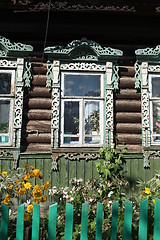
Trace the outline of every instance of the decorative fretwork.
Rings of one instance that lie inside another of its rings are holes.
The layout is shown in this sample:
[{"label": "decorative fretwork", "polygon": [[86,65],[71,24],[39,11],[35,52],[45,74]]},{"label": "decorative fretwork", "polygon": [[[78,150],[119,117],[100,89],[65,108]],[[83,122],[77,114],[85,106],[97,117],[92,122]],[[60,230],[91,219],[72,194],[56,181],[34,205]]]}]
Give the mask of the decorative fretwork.
[{"label": "decorative fretwork", "polygon": [[152,65],[148,67],[148,72],[160,72],[160,65],[156,65],[152,66]]},{"label": "decorative fretwork", "polygon": [[31,62],[26,62],[25,64],[25,68],[23,76],[24,84],[24,86],[29,88],[30,86],[31,88],[32,71],[31,69],[32,67],[32,66]]},{"label": "decorative fretwork", "polygon": [[154,48],[150,48],[148,47],[143,49],[139,49],[135,51],[136,55],[139,56],[144,57],[142,56],[148,57],[148,56],[152,57],[157,56],[160,54],[160,45],[158,45]]},{"label": "decorative fretwork", "polygon": [[147,151],[143,151],[144,165],[145,170],[146,169],[150,168],[149,157],[149,152]]},{"label": "decorative fretwork", "polygon": [[0,158],[3,157],[7,157],[12,156],[12,150],[7,150],[9,149],[5,150],[0,150]]},{"label": "decorative fretwork", "polygon": [[139,64],[138,63],[137,61],[135,64],[135,87],[136,89],[140,89],[141,87],[141,68]]},{"label": "decorative fretwork", "polygon": [[107,146],[109,146],[113,147],[113,90],[107,90],[106,93],[106,142]]},{"label": "decorative fretwork", "polygon": [[160,158],[160,151],[158,150],[154,151],[149,151],[149,158]]},{"label": "decorative fretwork", "polygon": [[1,50],[0,51],[0,57],[6,57],[7,55],[7,53],[5,51]]},{"label": "decorative fretwork", "polygon": [[[108,58],[109,56],[113,58],[115,57],[122,56],[123,52],[120,50],[115,49],[108,47],[103,47],[95,42],[90,40],[85,39],[87,38],[83,38],[80,40],[75,40],[70,43],[66,46],[57,46],[49,47],[45,48],[44,52],[48,54],[52,54],[53,57],[54,55],[57,59],[60,58],[65,58],[72,59],[72,55],[75,56],[77,55],[78,58],[74,58],[74,60],[79,60],[79,56],[81,56],[81,59],[88,61],[88,60],[95,60],[95,57],[97,60],[101,60],[105,61],[107,56]],[[88,55],[88,50],[89,51],[89,57]],[[84,55],[82,55],[83,52]],[[81,50],[81,54],[80,53]]]},{"label": "decorative fretwork", "polygon": [[88,161],[89,160],[95,160],[99,158],[100,157],[99,153],[84,153],[79,152],[75,153],[67,153],[64,155],[65,159],[67,159],[75,161],[78,160],[76,161],[84,160]]},{"label": "decorative fretwork", "polygon": [[16,68],[17,66],[17,62],[15,61],[16,62],[5,59],[2,59],[4,60],[0,60],[0,67],[7,68]]},{"label": "decorative fretwork", "polygon": [[23,94],[22,87],[17,87],[16,89],[15,104],[15,110],[14,123],[14,127],[17,128],[21,128],[22,115],[23,101]]},{"label": "decorative fretwork", "polygon": [[[66,0],[64,1],[55,1],[55,2],[50,4],[50,9],[54,11],[60,10],[78,11],[76,10],[83,11],[104,11],[111,12],[109,11],[120,12],[134,12],[136,11],[134,6],[126,6],[128,5],[122,6],[118,6],[110,5],[104,2],[100,2],[99,4],[99,1],[94,2],[94,4],[87,3],[87,2],[84,4],[80,2],[77,3],[77,2],[70,3],[70,1],[66,1]],[[40,2],[37,4],[33,6],[35,7],[30,7],[29,10],[32,11],[47,11],[49,7],[49,3],[46,3]],[[28,0],[19,0],[19,2],[24,2],[22,1],[28,2]],[[12,0],[15,1],[17,0]]]},{"label": "decorative fretwork", "polygon": [[53,76],[53,64],[49,61],[47,61],[47,76],[46,87],[47,87],[51,88],[52,84]]},{"label": "decorative fretwork", "polygon": [[89,71],[87,70],[92,71],[104,71],[106,70],[106,66],[104,65],[97,64],[95,63],[79,62],[77,63],[71,63],[61,64],[60,69],[63,70],[80,70]]},{"label": "decorative fretwork", "polygon": [[117,64],[113,65],[113,74],[112,78],[113,88],[116,90],[120,89],[119,88],[119,68]]},{"label": "decorative fretwork", "polygon": [[15,51],[16,52],[18,51],[23,52],[28,52],[33,51],[33,47],[30,45],[28,45],[20,43],[11,43],[10,40],[2,36],[0,36],[0,48],[5,48],[3,49],[2,49],[8,55],[8,53],[9,51],[9,55],[13,55]]}]

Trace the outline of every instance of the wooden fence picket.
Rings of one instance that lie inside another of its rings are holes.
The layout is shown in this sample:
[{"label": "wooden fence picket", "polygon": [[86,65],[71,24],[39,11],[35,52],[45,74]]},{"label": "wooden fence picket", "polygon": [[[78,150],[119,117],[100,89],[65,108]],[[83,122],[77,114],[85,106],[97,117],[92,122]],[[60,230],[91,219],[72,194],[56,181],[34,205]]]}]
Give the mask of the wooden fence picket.
[{"label": "wooden fence picket", "polygon": [[98,202],[97,203],[96,219],[96,240],[102,240],[102,228],[103,214],[103,204]]},{"label": "wooden fence picket", "polygon": [[1,229],[0,240],[7,240],[8,238],[8,231],[9,215],[9,207],[3,204],[1,208]]},{"label": "wooden fence picket", "polygon": [[63,239],[68,240],[72,240],[73,230],[73,205],[68,203],[66,203],[66,207],[65,222],[65,238]]},{"label": "wooden fence picket", "polygon": [[33,208],[32,223],[32,240],[39,240],[39,232],[40,216],[40,206],[37,204],[33,204]]},{"label": "wooden fence picket", "polygon": [[23,240],[24,230],[24,204],[23,204],[19,206],[18,206],[17,211],[17,215],[16,230],[16,240]]},{"label": "wooden fence picket", "polygon": [[49,207],[49,215],[48,230],[48,240],[56,240],[56,232],[57,216],[57,206],[58,204],[56,203],[52,205]]},{"label": "wooden fence picket", "polygon": [[81,223],[81,235],[80,240],[87,240],[88,223],[88,212],[89,206],[88,202],[84,203],[82,205]]},{"label": "wooden fence picket", "polygon": [[154,226],[153,239],[155,240],[159,240],[160,238],[160,199],[156,198],[155,199],[154,214]]},{"label": "wooden fence picket", "polygon": [[118,215],[119,201],[117,201],[113,203],[112,206],[112,214],[111,229],[111,233],[110,240],[116,240],[117,238],[117,231],[118,219]]},{"label": "wooden fence picket", "polygon": [[148,201],[147,199],[145,200],[140,202],[140,206],[139,219],[139,240],[147,240],[147,229],[148,213]]},{"label": "wooden fence picket", "polygon": [[133,204],[131,202],[127,201],[125,201],[125,207],[124,218],[123,233],[123,240],[130,240],[132,235],[132,220]]}]

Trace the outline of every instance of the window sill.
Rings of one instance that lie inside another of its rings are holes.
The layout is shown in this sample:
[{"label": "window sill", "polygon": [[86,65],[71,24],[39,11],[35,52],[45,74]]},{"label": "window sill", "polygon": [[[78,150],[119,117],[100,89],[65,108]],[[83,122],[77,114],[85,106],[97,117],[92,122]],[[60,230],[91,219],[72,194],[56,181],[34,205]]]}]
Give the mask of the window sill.
[{"label": "window sill", "polygon": [[85,147],[78,148],[79,147],[75,148],[64,148],[52,149],[52,153],[89,153],[87,152],[92,153],[92,152],[95,153],[99,153],[99,151],[100,147],[96,147],[92,148],[94,147],[88,148],[89,147],[83,148]]}]

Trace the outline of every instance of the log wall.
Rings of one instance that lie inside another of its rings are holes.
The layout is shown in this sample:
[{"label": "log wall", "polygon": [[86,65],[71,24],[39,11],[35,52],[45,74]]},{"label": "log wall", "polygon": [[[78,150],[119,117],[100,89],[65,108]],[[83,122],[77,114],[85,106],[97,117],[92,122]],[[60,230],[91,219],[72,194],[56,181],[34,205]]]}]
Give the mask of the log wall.
[{"label": "log wall", "polygon": [[127,146],[128,152],[133,152],[138,153],[142,152],[142,145],[141,122],[141,95],[135,88],[135,80],[134,76],[135,72],[133,66],[120,66],[120,73],[119,71],[120,77],[119,90],[120,91],[115,93],[115,131],[118,145],[121,147],[125,144]]},{"label": "log wall", "polygon": [[25,91],[24,106],[23,122],[22,133],[22,144],[21,151],[38,151],[42,152],[51,151],[51,96],[50,89],[46,87],[46,79],[47,81],[46,74],[47,70],[46,67],[46,63],[41,63],[41,59],[32,58],[32,66],[33,78],[31,84],[31,88]]}]

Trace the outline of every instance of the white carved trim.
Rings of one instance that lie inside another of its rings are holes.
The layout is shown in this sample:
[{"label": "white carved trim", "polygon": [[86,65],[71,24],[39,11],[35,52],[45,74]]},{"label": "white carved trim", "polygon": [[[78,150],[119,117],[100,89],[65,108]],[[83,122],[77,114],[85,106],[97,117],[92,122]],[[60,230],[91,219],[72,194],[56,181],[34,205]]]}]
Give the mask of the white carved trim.
[{"label": "white carved trim", "polygon": [[106,66],[104,65],[102,65],[94,63],[80,62],[76,62],[78,63],[71,63],[61,64],[60,69],[61,70],[80,70],[89,71],[87,70],[92,71],[104,71],[106,70]]},{"label": "white carved trim", "polygon": [[148,72],[160,72],[160,65],[157,65],[153,66],[149,66],[148,68]]},{"label": "white carved trim", "polygon": [[13,62],[5,59],[1,60],[0,61],[0,67],[9,68],[16,68],[17,66],[17,62]]}]

